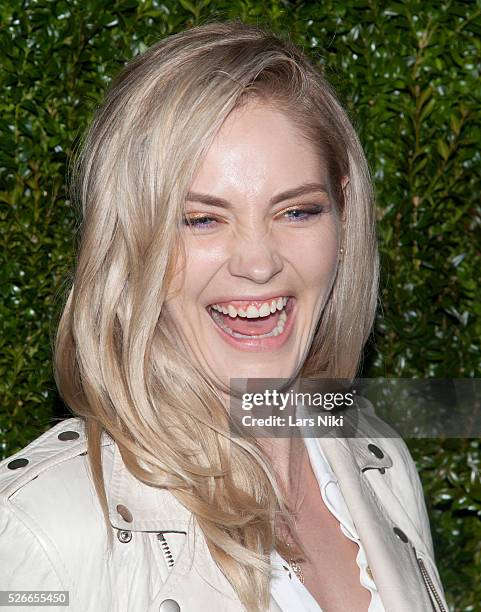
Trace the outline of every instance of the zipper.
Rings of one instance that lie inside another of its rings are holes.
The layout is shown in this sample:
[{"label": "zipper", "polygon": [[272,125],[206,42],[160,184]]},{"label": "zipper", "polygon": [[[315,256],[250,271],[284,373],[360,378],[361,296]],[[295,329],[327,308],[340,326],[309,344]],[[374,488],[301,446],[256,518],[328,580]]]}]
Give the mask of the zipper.
[{"label": "zipper", "polygon": [[173,555],[165,537],[163,533],[161,532],[157,534],[157,539],[159,540],[161,548],[163,553],[169,569],[173,567],[175,563]]},{"label": "zipper", "polygon": [[[424,582],[429,594],[431,599],[437,604],[439,612],[447,612],[445,607],[428,572],[426,567],[424,561],[416,555],[417,562]],[[433,604],[434,609],[436,609]]]}]

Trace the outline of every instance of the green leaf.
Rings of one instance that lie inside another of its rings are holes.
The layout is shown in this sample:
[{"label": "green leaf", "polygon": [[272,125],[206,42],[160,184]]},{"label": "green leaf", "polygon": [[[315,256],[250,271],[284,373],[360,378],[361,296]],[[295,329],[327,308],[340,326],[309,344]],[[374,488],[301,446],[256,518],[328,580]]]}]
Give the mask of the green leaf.
[{"label": "green leaf", "polygon": [[447,160],[450,154],[449,146],[448,146],[444,140],[438,139],[437,142],[437,149],[439,153],[444,160]]}]

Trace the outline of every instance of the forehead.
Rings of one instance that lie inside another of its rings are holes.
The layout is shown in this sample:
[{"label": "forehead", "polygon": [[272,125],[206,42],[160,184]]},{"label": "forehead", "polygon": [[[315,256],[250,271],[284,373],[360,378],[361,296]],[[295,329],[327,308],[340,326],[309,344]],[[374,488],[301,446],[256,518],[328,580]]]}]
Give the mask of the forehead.
[{"label": "forehead", "polygon": [[245,197],[254,197],[273,190],[289,189],[306,182],[325,182],[325,172],[320,153],[313,143],[307,140],[298,127],[286,113],[269,105],[255,101],[250,101],[230,114],[215,137],[202,162],[192,186],[195,189],[218,193],[231,191],[240,193]]}]

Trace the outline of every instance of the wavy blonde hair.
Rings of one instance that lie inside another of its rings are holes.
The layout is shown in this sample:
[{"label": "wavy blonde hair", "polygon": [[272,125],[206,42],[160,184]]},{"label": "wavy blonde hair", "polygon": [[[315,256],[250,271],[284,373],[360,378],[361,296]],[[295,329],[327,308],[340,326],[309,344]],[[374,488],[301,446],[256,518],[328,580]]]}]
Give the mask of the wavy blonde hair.
[{"label": "wavy blonde hair", "polygon": [[[73,413],[86,421],[89,461],[108,530],[110,546],[113,541],[101,464],[100,440],[104,430],[115,440],[129,472],[148,485],[167,488],[194,515],[207,541],[211,554],[248,610],[266,609],[269,604],[270,550],[286,551],[276,534],[275,524],[279,517],[291,520],[288,508],[269,461],[255,441],[229,437],[229,415],[217,389],[179,347],[162,307],[177,264],[183,256],[181,230],[185,198],[199,163],[230,111],[254,97],[284,111],[316,146],[327,165],[332,199],[338,213],[344,215],[344,258],[300,373],[306,377],[354,378],[359,366],[362,350],[372,327],[377,302],[378,266],[373,195],[367,163],[356,133],[329,84],[288,37],[276,36],[267,29],[234,22],[210,22],[163,39],[128,64],[112,84],[89,129],[74,168],[73,196],[82,209],[81,238],[73,283],[60,320],[55,346],[55,375],[61,395]],[[342,190],[341,177],[348,176],[349,184]]]}]

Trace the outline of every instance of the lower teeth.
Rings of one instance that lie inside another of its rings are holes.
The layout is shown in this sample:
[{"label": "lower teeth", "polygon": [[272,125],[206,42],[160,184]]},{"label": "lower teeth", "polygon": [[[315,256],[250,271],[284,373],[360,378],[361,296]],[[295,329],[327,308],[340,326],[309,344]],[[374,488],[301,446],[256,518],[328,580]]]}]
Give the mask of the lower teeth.
[{"label": "lower teeth", "polygon": [[265,334],[255,335],[245,335],[234,331],[226,325],[224,323],[219,316],[216,311],[211,311],[212,315],[215,320],[223,330],[230,335],[237,338],[251,338],[258,339],[277,336],[283,332],[287,316],[284,310],[281,313],[278,322],[275,328],[270,332]]}]

